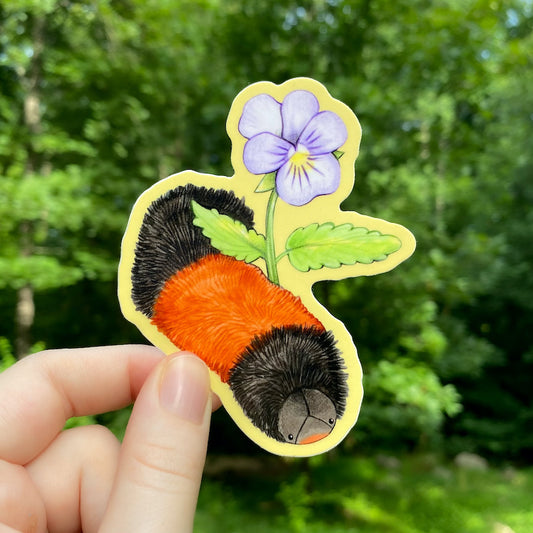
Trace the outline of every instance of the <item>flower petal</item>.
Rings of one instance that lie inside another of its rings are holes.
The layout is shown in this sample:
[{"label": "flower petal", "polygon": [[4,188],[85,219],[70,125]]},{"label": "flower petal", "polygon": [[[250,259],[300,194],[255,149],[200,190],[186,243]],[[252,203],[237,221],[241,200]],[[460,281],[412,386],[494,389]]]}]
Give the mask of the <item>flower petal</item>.
[{"label": "flower petal", "polygon": [[316,97],[310,92],[303,90],[297,90],[288,94],[283,101],[281,108],[281,112],[283,127],[282,137],[295,145],[305,127],[309,122],[319,111],[319,103]]},{"label": "flower petal", "polygon": [[336,191],[340,183],[340,166],[338,160],[330,153],[322,155],[314,156],[311,155],[305,165],[298,166],[293,164],[290,160],[281,167],[276,176],[276,189],[279,196],[290,205],[299,206],[306,204],[317,196],[330,194]]},{"label": "flower petal", "polygon": [[260,133],[265,132],[280,136],[282,131],[281,104],[268,94],[259,94],[249,100],[244,106],[238,127],[240,133],[246,138],[250,138]]},{"label": "flower petal", "polygon": [[314,116],[304,129],[298,141],[298,145],[303,145],[308,152],[313,155],[324,154],[330,153],[336,150],[346,142],[347,136],[347,130],[345,125],[341,118],[336,114],[330,111],[323,111]]},{"label": "flower petal", "polygon": [[244,147],[243,156],[243,160],[246,167],[252,174],[260,174],[272,172],[277,170],[286,163],[294,151],[293,145],[277,136],[270,133],[260,133],[247,141]]}]

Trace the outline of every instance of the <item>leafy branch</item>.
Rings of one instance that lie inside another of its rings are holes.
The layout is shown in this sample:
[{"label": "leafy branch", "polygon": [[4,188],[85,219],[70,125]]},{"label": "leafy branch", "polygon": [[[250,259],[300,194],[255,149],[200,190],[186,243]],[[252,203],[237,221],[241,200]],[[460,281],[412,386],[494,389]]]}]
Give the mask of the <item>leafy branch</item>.
[{"label": "leafy branch", "polygon": [[[220,214],[216,209],[206,209],[193,200],[191,204],[195,217],[193,222],[220,252],[246,262],[251,263],[262,257],[267,266],[267,274],[272,283],[279,283],[276,266],[283,257],[287,256],[292,266],[302,272],[324,268],[338,268],[343,265],[364,264],[385,260],[388,256],[401,248],[401,241],[396,236],[384,234],[378,231],[356,226],[350,223],[338,225],[328,222],[322,224],[314,223],[307,226],[298,228],[291,233],[286,242],[285,250],[276,257],[273,246],[273,232],[271,224],[267,225],[267,236],[259,233],[252,229],[248,230],[243,223],[228,216]],[[276,198],[271,196],[272,211]]]}]

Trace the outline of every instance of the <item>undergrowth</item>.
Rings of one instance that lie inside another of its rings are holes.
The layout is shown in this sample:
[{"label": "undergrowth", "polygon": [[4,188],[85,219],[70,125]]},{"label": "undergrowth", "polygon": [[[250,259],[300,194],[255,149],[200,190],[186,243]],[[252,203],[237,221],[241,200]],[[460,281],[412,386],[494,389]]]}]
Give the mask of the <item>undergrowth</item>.
[{"label": "undergrowth", "polygon": [[495,469],[481,470],[463,470],[428,456],[407,457],[384,466],[379,459],[342,457],[332,460],[326,456],[312,459],[306,463],[290,462],[282,472],[276,475],[241,475],[234,473],[223,476],[205,478],[200,495],[195,532],[258,533],[304,532],[315,533],[436,533],[497,533],[501,532],[528,533],[533,531],[533,509],[531,497],[533,493],[533,470]]}]

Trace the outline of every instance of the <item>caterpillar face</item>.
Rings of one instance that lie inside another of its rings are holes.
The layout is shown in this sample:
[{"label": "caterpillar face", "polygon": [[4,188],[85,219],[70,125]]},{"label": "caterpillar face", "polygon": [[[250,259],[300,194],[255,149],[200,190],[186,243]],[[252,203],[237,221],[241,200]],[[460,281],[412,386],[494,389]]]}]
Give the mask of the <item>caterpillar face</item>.
[{"label": "caterpillar face", "polygon": [[336,424],[337,413],[333,402],[324,394],[318,390],[308,389],[302,389],[291,394],[285,401],[280,411],[278,422],[278,428],[283,438],[287,442],[297,444],[309,444],[320,440],[328,435]]}]

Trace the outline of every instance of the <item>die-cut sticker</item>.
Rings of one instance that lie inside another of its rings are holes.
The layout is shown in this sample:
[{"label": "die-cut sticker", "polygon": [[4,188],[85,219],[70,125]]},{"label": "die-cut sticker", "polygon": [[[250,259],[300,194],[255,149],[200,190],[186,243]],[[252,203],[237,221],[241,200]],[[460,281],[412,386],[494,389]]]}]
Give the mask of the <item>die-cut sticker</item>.
[{"label": "die-cut sticker", "polygon": [[227,131],[232,142],[233,177],[215,176],[186,171],[167,177],[143,193],[135,204],[123,240],[119,276],[119,298],[124,316],[136,325],[147,338],[166,353],[187,349],[202,358],[210,369],[212,388],[236,423],[256,443],[272,453],[290,456],[310,456],[329,450],[344,438],[357,419],[363,395],[361,367],[349,331],[316,300],[311,289],[316,281],[385,273],[412,255],[416,240],[405,227],[340,208],[340,203],[350,194],[354,183],[354,164],[359,148],[362,130],[353,112],[313,79],[297,78],[280,85],[262,82],[249,86],[236,97],[228,115]]}]

